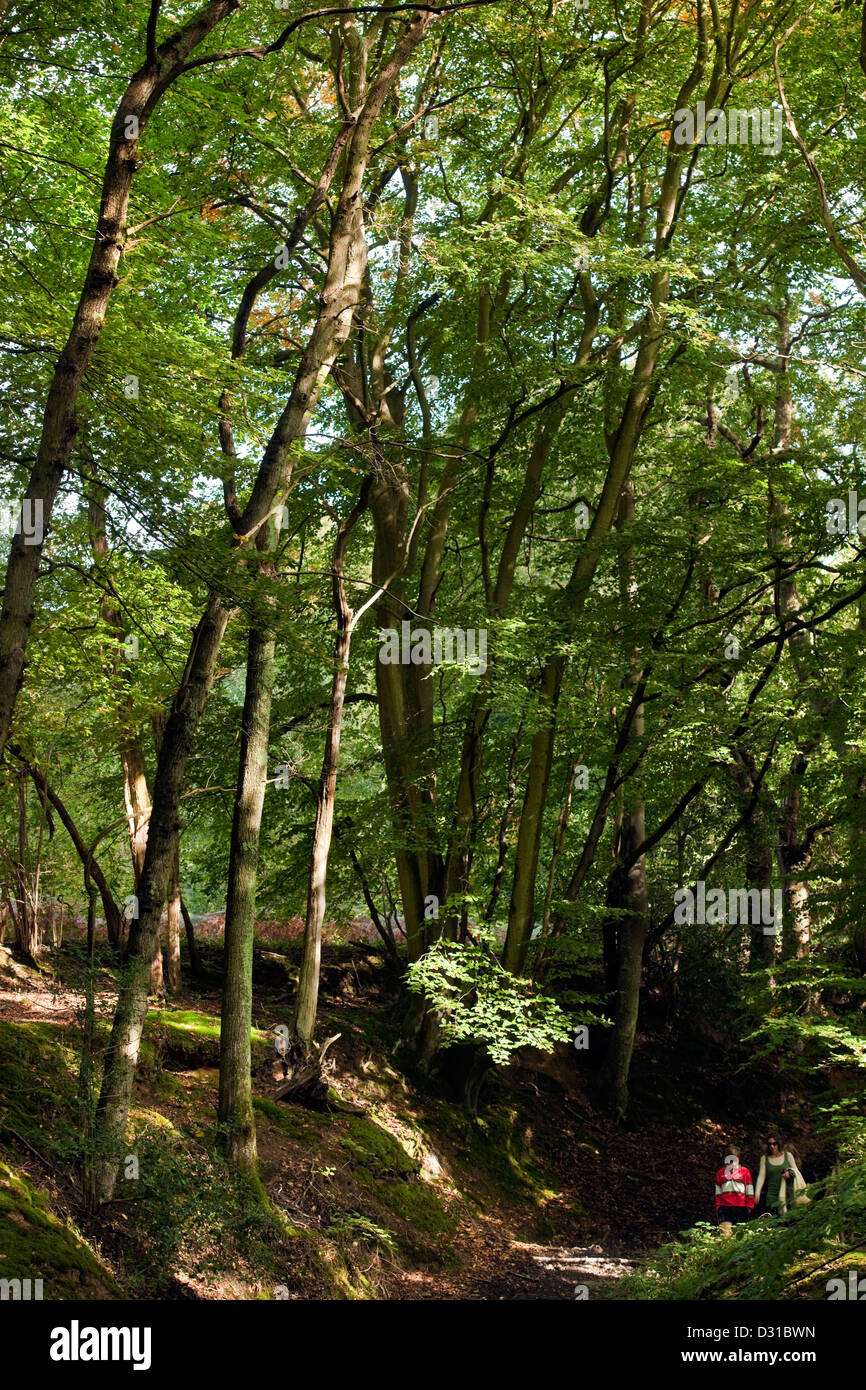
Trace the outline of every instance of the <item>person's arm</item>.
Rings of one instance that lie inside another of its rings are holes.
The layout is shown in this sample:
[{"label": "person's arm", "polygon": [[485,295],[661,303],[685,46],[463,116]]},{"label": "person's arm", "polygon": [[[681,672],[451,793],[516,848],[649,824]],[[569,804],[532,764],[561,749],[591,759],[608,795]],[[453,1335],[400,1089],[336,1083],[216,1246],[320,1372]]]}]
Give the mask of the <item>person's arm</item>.
[{"label": "person's arm", "polygon": [[793,1174],[795,1187],[797,1187],[801,1184],[805,1187],[805,1181],[802,1174],[797,1165],[792,1154],[786,1154],[787,1165],[789,1169]]},{"label": "person's arm", "polygon": [[766,1165],[765,1156],[762,1154],[760,1162],[758,1179],[754,1194],[754,1205],[757,1207],[763,1188],[766,1178]]}]

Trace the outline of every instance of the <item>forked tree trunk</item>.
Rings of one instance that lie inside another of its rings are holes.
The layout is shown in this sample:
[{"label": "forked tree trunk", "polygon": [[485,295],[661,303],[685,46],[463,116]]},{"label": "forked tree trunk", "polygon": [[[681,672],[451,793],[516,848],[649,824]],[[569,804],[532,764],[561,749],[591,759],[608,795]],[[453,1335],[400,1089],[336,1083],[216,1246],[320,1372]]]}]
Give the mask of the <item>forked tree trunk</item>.
[{"label": "forked tree trunk", "polygon": [[[140,897],[140,919],[130,936],[128,963],[117,1004],[97,1117],[97,1171],[95,1190],[101,1201],[113,1194],[147,1002],[150,967],[158,939],[161,911],[170,883],[181,793],[192,743],[213,679],[216,660],[229,615],[221,595],[212,592],[205,613],[196,630],[183,682],[173,703],[159,758]],[[415,15],[402,27],[391,52],[368,91],[349,140],[340,195],[333,215],[328,267],[316,321],[300,361],[291,394],[265,450],[246,508],[233,525],[238,544],[245,544],[281,506],[290,486],[296,442],[304,438],[324,383],[351,330],[366,264],[361,192],[369,159],[372,130],[403,66],[422,41],[436,14],[426,11]]]},{"label": "forked tree trunk", "polygon": [[[629,475],[646,419],[653,378],[663,343],[666,306],[671,291],[669,270],[657,265],[651,275],[649,305],[643,324],[628,395],[609,446],[609,464],[599,502],[563,596],[562,635],[571,639],[577,627],[600,559],[601,547],[615,520],[622,491]],[[545,805],[553,759],[558,706],[566,659],[557,653],[547,660],[540,687],[538,728],[532,742],[529,773],[518,833],[507,934],[502,963],[514,973],[522,973],[534,922],[536,881]],[[669,148],[659,197],[655,231],[655,254],[661,258],[667,253],[681,206],[681,169],[686,155]],[[679,92],[677,106],[687,104],[702,71],[701,55]],[[715,98],[715,88],[711,84],[710,97]]]}]

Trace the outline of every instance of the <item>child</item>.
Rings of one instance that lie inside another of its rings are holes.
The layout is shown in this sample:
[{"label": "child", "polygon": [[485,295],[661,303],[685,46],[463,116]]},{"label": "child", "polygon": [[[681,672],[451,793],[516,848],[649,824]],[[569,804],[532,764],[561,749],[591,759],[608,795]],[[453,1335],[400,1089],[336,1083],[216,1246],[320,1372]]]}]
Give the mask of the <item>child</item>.
[{"label": "child", "polygon": [[731,1237],[733,1223],[749,1221],[754,1205],[754,1191],[752,1177],[748,1169],[740,1164],[740,1150],[731,1145],[727,1150],[724,1166],[718,1170],[715,1176],[715,1203],[717,1217],[723,1237]]}]

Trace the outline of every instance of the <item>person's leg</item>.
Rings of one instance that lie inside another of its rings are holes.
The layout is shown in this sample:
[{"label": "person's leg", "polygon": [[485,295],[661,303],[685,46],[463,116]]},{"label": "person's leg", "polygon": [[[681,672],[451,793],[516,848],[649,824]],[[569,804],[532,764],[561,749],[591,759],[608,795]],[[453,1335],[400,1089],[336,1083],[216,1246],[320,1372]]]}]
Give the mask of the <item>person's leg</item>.
[{"label": "person's leg", "polygon": [[720,1224],[721,1233],[723,1237],[728,1238],[732,1236],[732,1223],[728,1221],[722,1221]]}]

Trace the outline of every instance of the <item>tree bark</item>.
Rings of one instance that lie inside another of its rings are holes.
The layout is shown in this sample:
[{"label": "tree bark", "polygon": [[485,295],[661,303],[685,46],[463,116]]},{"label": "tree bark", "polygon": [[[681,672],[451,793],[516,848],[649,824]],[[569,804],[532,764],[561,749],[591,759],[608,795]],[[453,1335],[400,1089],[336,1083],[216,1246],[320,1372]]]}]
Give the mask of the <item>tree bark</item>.
[{"label": "tree bark", "polygon": [[43,547],[59,488],[73,449],[77,432],[76,406],[82,382],[101,334],[126,236],[130,190],[137,163],[139,137],[159,100],[179,74],[191,52],[230,14],[239,8],[240,0],[211,0],[168,38],[131,78],[112,122],[96,230],[88,267],[67,341],[60,354],[47,395],[37,456],[25,494],[25,502],[42,511],[42,537],[37,544],[25,545],[21,532],[13,537],[6,575],[0,623],[0,757],[8,740],[15,703],[23,675],[28,636],[33,614],[33,593]]},{"label": "tree bark", "polygon": [[174,858],[167,902],[167,915],[165,969],[165,978],[168,992],[174,994],[180,991],[182,982],[181,975],[180,931],[181,903],[179,879],[179,838],[175,839]]},{"label": "tree bark", "polygon": [[[624,862],[624,903],[628,915],[620,920],[617,985],[613,1032],[609,1045],[602,1076],[617,1119],[622,1122],[627,1114],[629,1098],[629,1077],[638,1020],[644,949],[649,929],[649,901],[645,854],[633,854],[646,840],[645,804],[639,779],[635,777],[624,784],[622,826],[620,839],[621,857]],[[620,589],[622,612],[635,611],[638,597],[637,570],[633,546],[629,545],[620,559]],[[633,482],[629,477],[624,486],[617,519],[617,528],[626,533],[634,524],[635,498]],[[624,685],[633,691],[641,682],[641,659],[639,650],[632,649],[630,667]],[[644,710],[640,704],[633,720],[631,736],[638,752],[644,736]]]},{"label": "tree bark", "polygon": [[222,1129],[221,1144],[232,1167],[241,1172],[251,1171],[256,1161],[256,1139],[251,1082],[252,970],[258,854],[262,812],[267,781],[268,742],[274,675],[275,638],[272,631],[255,627],[249,632],[246,682],[237,791],[233,816],[224,943],[223,994],[220,1035],[219,1122]]},{"label": "tree bark", "polygon": [[167,723],[158,762],[146,852],[139,890],[139,917],[131,924],[126,967],[118,998],[106,1059],[97,1114],[94,1190],[100,1202],[112,1195],[125,1134],[126,1120],[143,1025],[146,1014],[152,964],[158,943],[162,911],[171,879],[178,829],[178,809],[193,739],[210,690],[218,652],[230,614],[220,597],[213,594],[196,631],[184,679],[175,697]]},{"label": "tree bark", "polygon": [[18,746],[10,744],[8,749],[22,762],[42,797],[46,798],[54,808],[68,833],[75,849],[84,865],[89,859],[91,876],[99,892],[103,906],[109,939],[116,949],[120,945],[122,934],[122,915],[102,870],[96,861],[88,855],[88,850],[72,818],[57,792],[49,783],[39,767],[28,762]]},{"label": "tree bark", "polygon": [[[193,738],[207,699],[229,613],[221,596],[213,592],[194,638],[183,683],[172,706],[159,759],[141,889],[139,928],[130,934],[128,965],[118,1000],[97,1117],[97,1194],[106,1201],[113,1192],[147,1003],[147,986],[173,861],[173,835],[177,835],[179,802]],[[334,212],[328,262],[318,315],[300,362],[291,394],[269,441],[244,512],[233,523],[236,545],[245,547],[282,505],[291,483],[295,444],[304,437],[323,385],[350,332],[366,264],[361,195],[373,127],[403,65],[422,40],[436,15],[425,11],[405,22],[390,54],[368,92],[349,141],[340,195]]]},{"label": "tree bark", "polygon": [[334,809],[341,734],[354,616],[347,600],[344,579],[344,561],[350,533],[367,505],[368,479],[363,488],[359,501],[339,528],[332,561],[332,596],[337,625],[334,655],[334,667],[322,765],[318,788],[316,816],[311,851],[307,906],[300,973],[293,1020],[294,1037],[305,1058],[311,1056],[316,1017],[321,959],[321,937],[326,905],[327,868],[333,829]]}]

